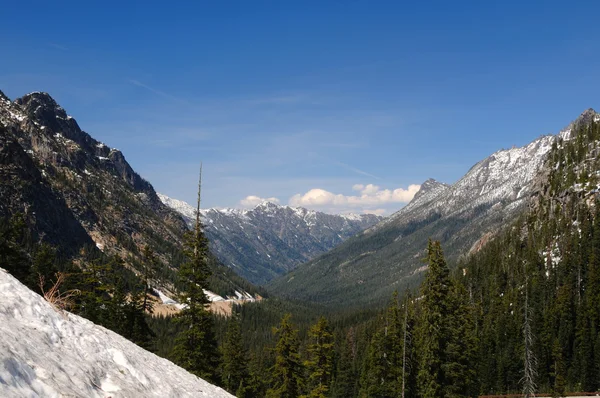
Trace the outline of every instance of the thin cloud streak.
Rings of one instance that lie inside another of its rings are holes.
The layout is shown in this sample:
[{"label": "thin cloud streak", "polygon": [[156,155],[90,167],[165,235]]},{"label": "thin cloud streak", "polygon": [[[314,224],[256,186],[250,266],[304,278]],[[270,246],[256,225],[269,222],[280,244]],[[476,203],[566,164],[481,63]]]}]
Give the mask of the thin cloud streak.
[{"label": "thin cloud streak", "polygon": [[381,177],[379,177],[367,172],[354,167],[345,163],[337,161],[332,161],[333,163],[338,165],[346,169],[354,172],[360,175],[361,175],[377,179],[377,180],[381,180]]},{"label": "thin cloud streak", "polygon": [[55,43],[47,43],[52,47],[58,49],[62,51],[67,51],[70,50],[66,47],[62,45]]},{"label": "thin cloud streak", "polygon": [[252,99],[248,99],[241,101],[248,104],[255,105],[272,104],[276,105],[283,104],[288,104],[297,103],[302,101],[307,97],[300,95],[282,95],[284,96],[261,97]]},{"label": "thin cloud streak", "polygon": [[154,88],[134,79],[128,79],[128,82],[134,85],[148,90],[158,95],[168,99],[172,101],[179,102],[184,104],[191,105],[187,100],[180,98],[177,97],[160,90]]}]

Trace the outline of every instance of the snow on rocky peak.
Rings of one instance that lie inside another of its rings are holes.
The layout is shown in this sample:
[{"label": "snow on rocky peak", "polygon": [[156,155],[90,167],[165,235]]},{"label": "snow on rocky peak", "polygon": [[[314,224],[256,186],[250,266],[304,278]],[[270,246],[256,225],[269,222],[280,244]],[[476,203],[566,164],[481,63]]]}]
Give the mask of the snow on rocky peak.
[{"label": "snow on rocky peak", "polygon": [[550,150],[556,136],[543,136],[524,146],[499,151],[478,163],[463,177],[454,185],[445,200],[445,212],[452,212],[462,209],[465,205],[464,200],[468,198],[470,207],[490,203],[494,204],[503,201],[523,203],[531,189],[531,184],[544,162],[547,154]]},{"label": "snow on rocky peak", "polygon": [[0,269],[0,344],[0,396],[5,397],[116,397],[233,397],[229,393],[189,373],[182,368],[141,348],[123,337],[78,316],[57,310],[40,296],[31,291],[4,270]]},{"label": "snow on rocky peak", "polygon": [[505,211],[510,212],[516,209],[525,202],[532,188],[532,182],[542,166],[556,136],[542,136],[525,146],[499,150],[476,164],[458,181],[452,185],[443,184],[431,179],[424,182],[420,190],[409,204],[379,224],[371,228],[374,230],[387,223],[397,220],[411,221],[424,219],[434,212],[445,218],[454,214],[466,214],[479,206],[501,206]]},{"label": "snow on rocky peak", "polygon": [[196,208],[195,208],[186,202],[176,199],[174,199],[160,193],[157,193],[160,200],[166,205],[176,211],[182,215],[187,219],[194,220],[196,216]]},{"label": "snow on rocky peak", "polygon": [[[341,242],[380,221],[382,217],[370,214],[358,215],[333,215],[306,209],[280,205],[266,200],[252,209],[201,209],[201,219],[213,253],[225,264],[233,268],[241,275],[252,282],[260,284],[330,249]],[[163,203],[182,214],[190,226],[195,222],[195,208],[182,201],[158,194]]]}]

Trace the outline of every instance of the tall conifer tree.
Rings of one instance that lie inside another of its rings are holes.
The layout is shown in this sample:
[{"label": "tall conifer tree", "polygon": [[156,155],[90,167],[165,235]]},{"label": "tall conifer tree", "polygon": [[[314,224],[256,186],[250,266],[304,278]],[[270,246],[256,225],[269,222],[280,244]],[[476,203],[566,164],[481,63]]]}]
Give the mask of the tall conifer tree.
[{"label": "tall conifer tree", "polygon": [[208,241],[203,232],[200,219],[201,177],[202,170],[201,166],[198,188],[198,197],[196,213],[196,222],[194,230],[186,234],[185,245],[185,251],[188,261],[181,265],[179,271],[179,277],[183,288],[179,295],[179,301],[187,306],[177,315],[177,320],[183,324],[184,329],[176,339],[174,351],[174,355],[177,363],[189,371],[213,382],[217,382],[217,370],[219,363],[219,355],[214,330],[214,322],[208,308],[210,302],[204,291],[208,286],[208,279],[211,273],[208,262],[209,251],[208,246]]},{"label": "tall conifer tree", "polygon": [[326,318],[321,317],[316,324],[312,326],[309,333],[310,344],[308,348],[309,359],[305,363],[305,367],[309,373],[308,380],[310,391],[308,395],[309,398],[325,398],[328,394],[331,384],[333,369],[333,361],[334,347],[333,336],[328,325]]},{"label": "tall conifer tree", "polygon": [[244,382],[248,375],[247,360],[244,349],[242,345],[242,337],[241,333],[240,322],[236,313],[234,313],[228,323],[224,341],[222,347],[222,366],[221,375],[223,387],[231,393],[235,393],[239,390],[243,395],[244,386]]},{"label": "tall conifer tree", "polygon": [[300,396],[303,380],[302,376],[303,368],[300,358],[299,351],[299,342],[297,336],[297,331],[290,321],[291,315],[287,314],[282,319],[279,327],[274,328],[274,332],[278,339],[275,349],[276,356],[274,365],[272,368],[272,378],[271,387],[267,392],[266,396],[269,398],[296,398]]},{"label": "tall conifer tree", "polygon": [[440,244],[430,240],[428,244],[428,254],[427,258],[429,267],[424,281],[422,285],[421,316],[418,329],[419,343],[419,353],[420,365],[418,373],[418,381],[420,396],[427,398],[440,398],[445,396],[444,386],[445,380],[443,366],[446,362],[446,340],[449,334],[447,321],[448,317],[449,297],[450,286],[449,271],[445,262]]}]

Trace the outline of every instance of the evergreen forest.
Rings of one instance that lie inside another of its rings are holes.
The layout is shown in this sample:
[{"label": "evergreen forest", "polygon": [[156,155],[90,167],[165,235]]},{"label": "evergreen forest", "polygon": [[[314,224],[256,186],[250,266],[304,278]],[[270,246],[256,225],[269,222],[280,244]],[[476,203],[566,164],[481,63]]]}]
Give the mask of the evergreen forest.
[{"label": "evergreen forest", "polygon": [[386,306],[361,309],[327,306],[267,296],[264,300],[235,307],[231,317],[218,316],[207,311],[208,300],[202,289],[209,289],[214,269],[199,219],[194,230],[187,233],[176,278],[180,301],[188,305],[174,317],[154,316],[148,296],[161,270],[151,247],[142,248],[143,262],[134,273],[118,255],[108,256],[84,253],[76,262],[61,257],[57,248],[34,242],[19,214],[0,223],[0,265],[37,293],[48,296],[59,283],[55,298],[67,309],[120,334],[143,347],[169,359],[193,373],[220,386],[238,397],[413,397],[436,398],[510,394],[563,396],[568,392],[592,392],[600,390],[600,203],[598,199],[600,122],[577,125],[570,140],[556,139],[527,211],[500,231],[479,250],[448,264],[441,244],[430,239],[423,261],[427,268],[418,287],[393,293]]}]

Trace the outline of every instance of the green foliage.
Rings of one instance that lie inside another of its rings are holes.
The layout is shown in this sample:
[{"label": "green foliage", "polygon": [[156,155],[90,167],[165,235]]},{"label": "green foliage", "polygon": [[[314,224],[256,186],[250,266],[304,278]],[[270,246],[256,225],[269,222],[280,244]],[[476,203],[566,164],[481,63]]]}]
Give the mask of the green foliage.
[{"label": "green foliage", "polygon": [[291,323],[291,315],[287,314],[282,318],[280,326],[272,331],[278,339],[275,349],[275,363],[271,369],[271,380],[270,387],[267,391],[266,397],[271,398],[295,398],[299,397],[303,386],[303,368],[299,352],[299,343],[297,335],[297,331]]},{"label": "green foliage", "polygon": [[242,337],[239,319],[236,314],[229,321],[227,331],[225,335],[225,339],[221,347],[222,356],[221,375],[223,387],[228,391],[237,395],[245,395],[247,387],[248,370],[246,365],[247,361],[245,350],[242,344]]},{"label": "green foliage", "polygon": [[401,306],[396,292],[381,319],[379,328],[371,340],[365,360],[362,372],[360,396],[395,397],[403,395],[407,397],[413,396],[416,391],[413,370],[416,365],[415,361],[411,335],[414,325],[413,306],[409,299],[405,299]]},{"label": "green foliage", "polygon": [[428,271],[421,288],[422,298],[420,305],[420,318],[417,328],[419,361],[418,382],[421,397],[465,397],[473,394],[473,386],[476,380],[476,375],[472,367],[476,349],[474,329],[474,320],[465,289],[451,279],[439,242],[430,241],[428,245]]},{"label": "green foliage", "polygon": [[148,300],[148,296],[150,293],[150,286],[152,281],[156,276],[156,271],[159,266],[159,261],[153,251],[149,246],[145,246],[143,250],[143,262],[141,268],[141,282],[143,286],[142,312],[146,313],[152,313],[153,308],[151,304]]},{"label": "green foliage", "polygon": [[17,214],[9,219],[0,219],[0,267],[5,269],[22,282],[30,287],[35,289],[37,282],[33,276],[30,277],[31,273],[31,265],[28,254],[23,245],[26,233],[26,228],[22,214]]},{"label": "green foliage", "polygon": [[325,317],[321,317],[317,323],[310,328],[309,333],[308,359],[303,363],[308,372],[308,385],[310,390],[307,396],[310,398],[323,398],[327,396],[330,389],[333,372],[333,364],[334,340],[327,321]]},{"label": "green foliage", "polygon": [[424,398],[439,398],[445,396],[445,376],[443,367],[446,362],[446,340],[450,333],[448,319],[450,314],[449,303],[449,297],[450,285],[449,272],[444,259],[439,242],[434,242],[430,240],[428,246],[428,271],[421,289],[423,299],[421,306],[421,318],[418,331],[419,340],[418,344],[420,365],[418,374],[419,390]]},{"label": "green foliage", "polygon": [[207,261],[208,255],[208,243],[198,223],[194,231],[186,234],[185,252],[189,260],[180,266],[179,272],[180,282],[183,287],[179,295],[179,301],[187,306],[178,315],[176,320],[183,325],[183,329],[176,339],[173,354],[178,364],[190,372],[213,382],[218,382],[217,370],[219,366],[220,359],[215,336],[213,319],[207,307],[210,303],[204,291],[208,286],[208,278],[210,274],[210,269]]},{"label": "green foliage", "polygon": [[358,370],[356,367],[356,342],[355,329],[351,328],[339,345],[338,352],[340,352],[334,379],[333,384],[332,392],[331,396],[336,398],[351,397],[357,396],[358,392],[358,385],[357,381],[358,377]]},{"label": "green foliage", "polygon": [[52,280],[58,271],[56,254],[52,247],[46,243],[42,243],[35,252],[32,263],[31,276],[33,280],[30,281],[30,285],[35,286],[34,290],[40,293],[49,291],[53,284]]}]

